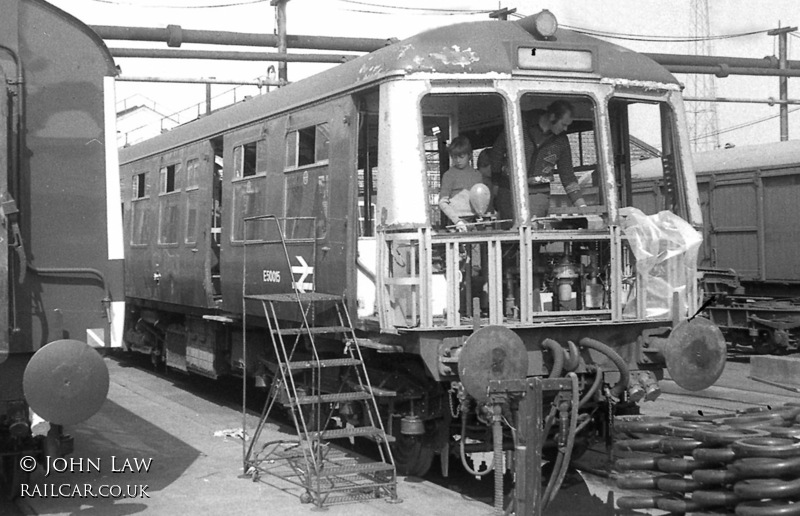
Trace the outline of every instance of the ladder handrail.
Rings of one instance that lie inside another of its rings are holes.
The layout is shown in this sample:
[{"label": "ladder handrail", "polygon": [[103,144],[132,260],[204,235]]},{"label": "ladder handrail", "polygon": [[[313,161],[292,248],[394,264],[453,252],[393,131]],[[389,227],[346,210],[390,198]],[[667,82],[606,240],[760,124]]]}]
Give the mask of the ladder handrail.
[{"label": "ladder handrail", "polygon": [[[279,217],[271,214],[265,215],[257,215],[243,218],[245,225],[249,222],[260,220],[273,220],[276,226],[286,261],[287,267],[291,275],[291,259],[289,255],[285,237],[282,230]],[[292,275],[291,277],[291,284],[302,319],[303,328],[311,328],[301,301],[299,289]],[[309,331],[308,336],[311,342],[311,346],[315,359],[319,360],[314,340],[313,334]],[[265,243],[261,241],[248,241],[246,238],[243,242],[245,249],[249,245],[253,245],[259,243]],[[316,217],[290,217],[293,219],[305,219],[316,220]],[[243,260],[243,267],[246,267],[246,250]],[[242,283],[246,285],[246,278],[243,273]],[[243,287],[243,298],[246,293]],[[284,220],[289,219],[284,217]]]},{"label": "ladder handrail", "polygon": [[[291,259],[288,253],[288,249],[279,217],[271,214],[246,217],[242,218],[246,227],[248,223],[260,220],[274,220],[278,234],[288,270],[290,272],[291,284],[302,320],[302,328],[307,329],[307,335],[314,358],[318,361],[319,357],[313,335],[310,330],[310,325],[300,295],[299,289],[291,273]],[[278,329],[278,319],[273,306],[270,302],[270,314],[267,309],[266,303],[262,303],[265,315],[272,337],[273,345],[276,356],[283,355],[284,361],[288,363],[291,359],[287,353],[283,337],[278,332],[277,343],[274,335]],[[263,244],[262,240],[251,241],[244,238],[243,245],[245,250],[243,254],[243,266],[242,283],[243,305],[246,303],[247,283],[246,271],[247,257],[246,250],[248,245]],[[298,430],[302,430],[305,436],[309,435],[307,423],[301,409],[298,406],[296,415],[294,409],[290,410]],[[296,396],[298,391],[292,374],[286,374],[281,368],[281,377],[285,385],[291,385],[291,391]],[[315,453],[311,453],[311,465],[316,469],[320,466]],[[321,391],[321,375],[315,374],[316,383],[315,387],[318,393]],[[314,408],[317,421],[319,422],[321,414],[318,406]],[[315,221],[316,217],[295,217],[295,219],[307,219]],[[301,446],[305,457],[308,450]],[[243,306],[244,315],[246,318],[246,306]],[[246,344],[243,348],[246,353]],[[312,222],[312,227],[316,226]]]}]

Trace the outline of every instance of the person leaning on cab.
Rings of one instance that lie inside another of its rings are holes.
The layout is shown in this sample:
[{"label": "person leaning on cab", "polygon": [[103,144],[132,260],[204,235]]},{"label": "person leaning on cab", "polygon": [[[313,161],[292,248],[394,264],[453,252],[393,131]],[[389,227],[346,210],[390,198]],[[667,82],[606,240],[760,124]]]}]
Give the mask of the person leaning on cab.
[{"label": "person leaning on cab", "polygon": [[[573,206],[580,207],[588,206],[581,195],[581,190],[573,169],[571,147],[566,131],[572,120],[574,108],[567,100],[557,100],[550,104],[546,110],[534,110],[523,113],[523,122],[525,126],[523,132],[527,179],[529,190],[529,207],[532,217],[546,217],[549,211],[550,195],[550,185],[555,173],[559,174],[562,184],[569,199]],[[506,135],[502,132],[494,144],[492,156],[492,180],[498,187],[497,201],[499,205],[511,205],[510,201],[511,197],[510,180],[505,169],[506,149]],[[503,213],[500,218],[506,218]]]},{"label": "person leaning on cab", "polygon": [[[479,216],[483,216],[488,205],[489,190],[481,173],[472,167],[472,146],[468,138],[461,136],[456,136],[448,147],[451,163],[451,167],[444,175],[442,179],[439,198],[439,207],[445,215],[452,223],[457,231],[467,231],[468,227],[467,223]],[[477,212],[474,205],[476,197],[483,197],[483,202],[486,206],[478,206],[483,213]],[[483,188],[473,188],[477,185],[483,185]],[[478,189],[481,193],[476,195]]]}]

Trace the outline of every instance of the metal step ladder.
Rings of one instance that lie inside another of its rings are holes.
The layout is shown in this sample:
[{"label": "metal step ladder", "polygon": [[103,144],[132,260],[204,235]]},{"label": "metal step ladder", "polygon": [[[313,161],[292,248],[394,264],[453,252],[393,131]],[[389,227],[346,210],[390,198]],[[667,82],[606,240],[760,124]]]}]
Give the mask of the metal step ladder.
[{"label": "metal step ladder", "polygon": [[[304,488],[300,501],[313,503],[319,508],[329,504],[386,497],[389,502],[398,502],[396,470],[389,443],[394,439],[386,434],[380,416],[375,392],[371,386],[359,344],[345,300],[342,296],[320,293],[299,291],[295,285],[292,293],[266,294],[247,294],[246,286],[243,290],[245,301],[260,303],[269,329],[269,336],[277,364],[262,356],[262,363],[274,372],[271,387],[253,435],[249,442],[245,430],[244,470],[255,482],[263,474],[273,475]],[[286,406],[294,424],[297,440],[268,441],[261,436],[275,404]],[[369,438],[377,445],[376,460],[368,460],[350,455],[331,445],[331,440]],[[337,418],[332,417],[337,408],[352,403],[360,403],[363,426],[333,426]],[[321,358],[314,338],[320,336],[343,341],[343,354],[341,358]],[[334,309],[338,324],[333,326],[316,326],[312,323],[319,308]],[[287,313],[284,308],[293,304],[300,315],[300,326],[287,327],[279,315]],[[340,374],[334,385],[329,381],[323,383],[323,375],[334,369]],[[289,266],[288,251],[278,222],[278,229]],[[385,397],[386,390],[376,393]],[[306,346],[298,346],[305,339]]]}]

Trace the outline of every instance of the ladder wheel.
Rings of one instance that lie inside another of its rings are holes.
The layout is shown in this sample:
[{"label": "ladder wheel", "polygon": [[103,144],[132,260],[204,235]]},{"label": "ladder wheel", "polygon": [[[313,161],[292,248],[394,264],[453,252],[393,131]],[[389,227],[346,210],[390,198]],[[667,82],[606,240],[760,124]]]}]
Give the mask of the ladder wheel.
[{"label": "ladder wheel", "polygon": [[392,453],[398,474],[404,476],[413,476],[422,477],[430,470],[435,452],[433,448],[426,446],[421,436],[406,436],[401,434],[397,434],[395,443],[393,443]]}]

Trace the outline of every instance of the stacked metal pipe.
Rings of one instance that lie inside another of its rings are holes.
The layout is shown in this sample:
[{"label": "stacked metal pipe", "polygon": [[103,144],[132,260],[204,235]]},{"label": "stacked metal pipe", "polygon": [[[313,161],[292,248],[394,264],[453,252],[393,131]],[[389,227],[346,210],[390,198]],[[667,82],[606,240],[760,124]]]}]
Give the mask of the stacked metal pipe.
[{"label": "stacked metal pipe", "polygon": [[615,421],[614,453],[619,456],[614,463],[616,482],[620,489],[644,490],[640,496],[622,496],[617,501],[618,508],[627,509],[657,508],[671,513],[700,515],[735,514],[741,516],[777,516],[800,515],[800,403],[790,403],[778,408],[760,407],[736,413],[707,414],[700,412],[676,412],[667,417],[627,416]]}]

